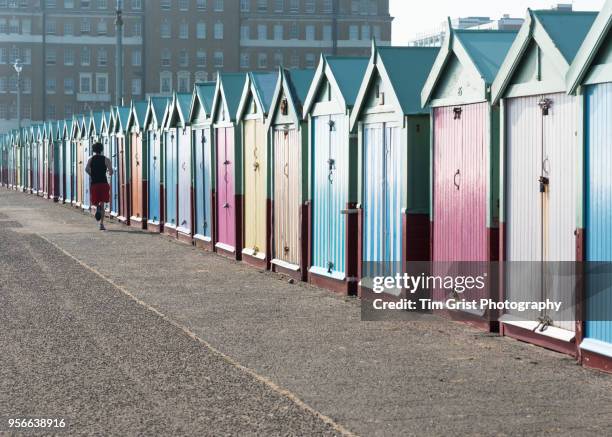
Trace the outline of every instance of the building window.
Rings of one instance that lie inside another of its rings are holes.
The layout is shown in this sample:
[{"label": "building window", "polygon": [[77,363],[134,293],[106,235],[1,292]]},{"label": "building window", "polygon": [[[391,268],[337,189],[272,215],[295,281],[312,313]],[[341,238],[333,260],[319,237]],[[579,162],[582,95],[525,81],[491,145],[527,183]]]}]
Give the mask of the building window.
[{"label": "building window", "polygon": [[188,11],[189,7],[189,0],[179,0],[179,10],[182,11]]},{"label": "building window", "polygon": [[171,65],[171,53],[170,49],[166,48],[162,50],[161,57],[161,66],[164,67],[170,67]]},{"label": "building window", "polygon": [[97,32],[99,35],[103,35],[107,34],[107,22],[104,20],[100,20],[97,25]]},{"label": "building window", "polygon": [[214,66],[218,68],[223,67],[224,63],[224,55],[222,51],[215,51],[214,56]]},{"label": "building window", "polygon": [[53,104],[49,104],[46,109],[46,115],[48,119],[52,119],[56,118],[56,106]]},{"label": "building window", "polygon": [[64,65],[70,66],[74,65],[75,61],[75,53],[73,48],[69,47],[68,47],[64,49]]},{"label": "building window", "polygon": [[108,0],[97,0],[97,8],[103,10],[108,8]]},{"label": "building window", "polygon": [[200,10],[205,10],[207,7],[207,0],[197,0],[196,5],[196,7]]},{"label": "building window", "polygon": [[295,13],[299,12],[299,0],[289,0],[289,11]]},{"label": "building window", "polygon": [[6,93],[7,91],[7,79],[4,77],[0,77],[0,93]]},{"label": "building window", "polygon": [[369,5],[369,11],[370,15],[378,15],[378,0],[370,0]]},{"label": "building window", "polygon": [[74,94],[74,79],[72,78],[64,78],[64,94],[70,95]]},{"label": "building window", "polygon": [[46,79],[46,93],[49,94],[55,94],[56,92],[56,79],[52,77]]},{"label": "building window", "polygon": [[96,73],[96,90],[97,94],[107,94],[108,92],[108,74],[102,74],[98,73],[97,75]]},{"label": "building window", "polygon": [[[45,6],[48,8],[55,8],[57,3],[56,0],[45,0]],[[7,5],[3,6],[6,7],[6,6]]]},{"label": "building window", "polygon": [[81,51],[81,65],[86,66],[90,65],[91,63],[91,51],[89,47],[83,47]]},{"label": "building window", "polygon": [[208,80],[207,79],[208,75],[206,71],[197,71],[195,74],[195,82],[198,83],[204,82]]},{"label": "building window", "polygon": [[217,21],[214,26],[214,38],[217,39],[223,39],[224,27],[222,22]]},{"label": "building window", "polygon": [[266,0],[257,0],[257,8],[259,12],[267,12],[268,8],[268,1]]},{"label": "building window", "polygon": [[161,38],[167,38],[165,39],[171,38],[171,26],[170,22],[166,19],[163,20],[161,24],[160,29],[160,34]]},{"label": "building window", "polygon": [[274,11],[277,12],[283,12],[284,10],[284,0],[275,0],[274,3]]},{"label": "building window", "polygon": [[203,21],[199,21],[197,24],[196,31],[196,35],[198,39],[206,39],[206,23]]},{"label": "building window", "polygon": [[267,25],[263,24],[261,24],[257,26],[258,34],[258,40],[266,40],[268,39],[267,34]]},{"label": "building window", "polygon": [[91,5],[91,1],[89,0],[81,0],[80,3],[81,8],[85,9],[89,9]]},{"label": "building window", "polygon": [[27,19],[23,19],[21,23],[21,33],[26,35],[31,33],[31,20]]},{"label": "building window", "polygon": [[369,40],[371,39],[370,32],[370,26],[366,24],[361,26],[361,39],[364,40]]},{"label": "building window", "polygon": [[281,24],[275,24],[274,27],[274,40],[282,40],[283,38],[283,25]]},{"label": "building window", "polygon": [[132,0],[131,2],[131,6],[132,10],[142,10],[142,0]]},{"label": "building window", "polygon": [[32,56],[32,52],[31,48],[24,48],[22,52],[22,56],[21,58],[25,66],[26,65],[31,65]]},{"label": "building window", "polygon": [[300,58],[298,54],[294,53],[293,53],[291,57],[291,66],[294,67],[299,67],[300,62]]},{"label": "building window", "polygon": [[132,96],[140,96],[142,93],[142,82],[141,78],[133,78],[131,82],[131,92]]},{"label": "building window", "polygon": [[25,94],[31,94],[32,90],[32,82],[31,78],[27,77],[26,77],[22,79],[22,92]]},{"label": "building window", "polygon": [[91,29],[91,24],[89,20],[89,19],[84,18],[86,19],[82,19],[81,24],[81,33],[90,33]]},{"label": "building window", "polygon": [[85,94],[90,94],[92,91],[92,74],[90,73],[81,73],[79,77],[79,92]]},{"label": "building window", "polygon": [[74,8],[74,0],[64,0],[64,8],[66,9],[70,9]]},{"label": "building window", "polygon": [[189,55],[187,50],[184,49],[179,52],[179,63],[180,67],[188,67],[189,65]]},{"label": "building window", "polygon": [[217,12],[222,12],[224,9],[224,0],[214,0],[215,2],[214,10]]},{"label": "building window", "polygon": [[73,108],[71,104],[66,104],[64,108],[64,117],[66,118],[68,118],[72,117],[73,113]]},{"label": "building window", "polygon": [[249,40],[250,38],[250,26],[248,25],[241,25],[240,30],[240,39],[243,40]]},{"label": "building window", "polygon": [[305,67],[308,68],[314,68],[315,64],[315,55],[312,53],[307,53],[305,56]]},{"label": "building window", "polygon": [[352,0],[351,3],[351,13],[354,14],[359,14],[360,10],[360,6],[361,0]]},{"label": "building window", "polygon": [[315,39],[315,26],[313,25],[307,25],[305,29],[305,32],[306,40],[310,41],[314,41]]},{"label": "building window", "polygon": [[64,25],[64,35],[69,36],[75,35],[74,34],[74,27],[72,22],[65,22]]},{"label": "building window", "polygon": [[250,57],[249,53],[241,53],[240,58],[240,66],[242,69],[246,69],[250,68]]},{"label": "building window", "polygon": [[315,1],[313,0],[306,0],[305,3],[305,9],[306,13],[314,13],[315,11]]},{"label": "building window", "polygon": [[381,40],[381,27],[378,25],[374,25],[373,28],[373,35],[376,40]]},{"label": "building window", "polygon": [[190,73],[188,72],[179,72],[177,75],[178,88],[178,92],[185,93],[190,91]]},{"label": "building window", "polygon": [[292,22],[290,26],[289,38],[292,39],[298,39],[298,26],[297,22]]},{"label": "building window", "polygon": [[188,39],[189,35],[189,27],[187,22],[184,21],[180,23],[179,30],[179,38],[182,39]]},{"label": "building window", "polygon": [[8,48],[6,47],[0,47],[0,64],[8,64]]},{"label": "building window", "polygon": [[283,63],[283,54],[280,52],[276,52],[274,55],[274,66],[277,67],[281,66]]},{"label": "building window", "polygon": [[161,72],[160,75],[160,93],[166,94],[171,93],[172,89],[172,73],[170,72]]},{"label": "building window", "polygon": [[97,62],[98,66],[103,67],[107,66],[108,64],[108,52],[106,48],[99,48],[98,51],[98,55]]},{"label": "building window", "polygon": [[140,49],[133,49],[131,56],[132,66],[136,67],[140,67],[142,64],[142,53]]},{"label": "building window", "polygon": [[132,33],[134,37],[141,37],[142,35],[142,23],[140,22],[134,22],[133,24]]},{"label": "building window", "polygon": [[171,0],[161,0],[160,2],[160,6],[162,10],[170,10],[171,8]]},{"label": "building window", "polygon": [[57,57],[57,52],[55,48],[49,48],[46,50],[45,61],[46,65],[56,65]]},{"label": "building window", "polygon": [[360,39],[359,38],[359,29],[357,25],[350,25],[349,28],[349,37],[348,39],[352,41]]},{"label": "building window", "polygon": [[197,66],[200,67],[206,67],[207,61],[207,55],[205,50],[201,49],[197,51],[196,58]]},{"label": "building window", "polygon": [[332,1],[334,0],[323,0],[323,4],[322,11],[324,13],[332,13],[333,11],[333,6]]},{"label": "building window", "polygon": [[240,0],[240,11],[243,12],[249,12],[250,10],[250,0]]},{"label": "building window", "polygon": [[46,22],[45,29],[45,33],[49,35],[53,35],[56,34],[56,21],[54,20],[48,19]]},{"label": "building window", "polygon": [[8,114],[7,105],[3,103],[1,103],[0,106],[0,119],[8,119]]},{"label": "building window", "polygon": [[268,53],[259,53],[258,56],[258,68],[267,68],[268,59],[267,54]]},{"label": "building window", "polygon": [[332,40],[332,26],[330,25],[324,25],[323,28],[323,40],[328,41]]}]

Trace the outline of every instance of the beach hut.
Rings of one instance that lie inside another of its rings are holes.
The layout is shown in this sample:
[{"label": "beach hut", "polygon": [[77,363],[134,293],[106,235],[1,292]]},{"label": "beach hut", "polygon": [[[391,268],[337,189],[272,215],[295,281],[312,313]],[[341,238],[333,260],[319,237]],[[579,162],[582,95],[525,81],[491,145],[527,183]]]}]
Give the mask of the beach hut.
[{"label": "beach hut", "polygon": [[242,170],[244,183],[243,238],[242,259],[247,262],[257,267],[268,268],[270,259],[269,234],[271,227],[271,197],[269,179],[268,153],[269,143],[265,124],[278,77],[278,72],[255,72],[247,74],[236,116],[236,120],[239,124],[243,143],[242,148],[244,157]]},{"label": "beach hut", "polygon": [[162,232],[164,223],[164,211],[163,158],[163,141],[164,137],[163,124],[164,115],[170,102],[169,98],[161,97],[150,97],[144,122],[142,126],[147,137],[147,142],[148,146],[147,150],[148,174],[147,229],[152,232]]},{"label": "beach hut", "polygon": [[[432,203],[431,218],[432,258],[436,274],[481,276],[488,273],[488,262],[497,260],[499,251],[498,219],[499,215],[499,111],[491,104],[490,87],[517,33],[512,31],[452,29],[449,20],[446,38],[421,94],[423,106],[431,106]],[[482,328],[494,331],[498,329],[497,315],[496,311],[478,311],[474,313],[462,312],[455,315]],[[479,293],[473,292],[463,297],[470,299],[498,297],[495,287],[490,284]],[[455,290],[434,290],[433,299],[443,301],[456,296]]]},{"label": "beach hut", "polygon": [[116,116],[114,126],[114,130],[116,138],[118,159],[118,170],[117,175],[119,190],[119,207],[117,219],[122,223],[130,225],[131,193],[131,189],[129,169],[130,162],[129,149],[129,134],[127,129],[130,110],[130,106],[117,106],[115,112]]},{"label": "beach hut", "polygon": [[357,136],[351,134],[350,118],[368,63],[368,58],[327,56],[322,55],[304,103],[303,118],[309,122],[309,157],[310,161],[308,214],[309,220],[309,281],[345,294],[357,294],[358,270],[357,169]]},{"label": "beach hut", "polygon": [[566,83],[569,93],[577,96],[580,101],[582,121],[584,128],[584,158],[576,161],[585,163],[579,170],[578,187],[585,181],[585,194],[578,206],[578,213],[584,211],[584,217],[578,221],[577,261],[586,261],[586,287],[579,302],[583,324],[578,326],[577,337],[580,358],[584,365],[612,372],[612,278],[602,267],[612,261],[612,217],[609,212],[612,201],[612,176],[610,170],[610,163],[612,156],[612,0],[607,0],[576,55],[566,77]]},{"label": "beach hut", "polygon": [[91,112],[83,116],[81,128],[81,143],[82,153],[81,174],[83,182],[81,206],[83,210],[89,212],[90,210],[90,178],[86,170],[87,163],[91,155],[91,146],[93,143],[93,133],[91,129],[93,116]]},{"label": "beach hut", "polygon": [[237,126],[236,119],[237,110],[246,77],[246,73],[219,73],[215,93],[211,117],[214,131],[213,136],[215,143],[215,157],[216,191],[216,219],[215,250],[222,255],[241,260],[242,236],[242,217],[243,195],[242,174],[240,170],[242,165],[241,140],[240,131]]},{"label": "beach hut", "polygon": [[214,202],[213,197],[214,184],[213,147],[211,119],[212,108],[217,82],[197,83],[194,88],[190,110],[189,121],[192,132],[192,139],[194,154],[194,221],[193,225],[194,231],[194,241],[196,246],[210,250],[214,250],[213,235]]},{"label": "beach hut", "polygon": [[[111,167],[113,161],[111,151],[111,134],[110,127],[111,115],[111,111],[104,110],[101,113],[99,124],[97,129],[98,139],[103,145],[103,153],[111,162]],[[111,203],[105,204],[105,215],[110,216],[110,207]],[[107,178],[112,191],[113,178],[115,178],[115,174]],[[113,194],[111,190],[111,202]]]},{"label": "beach hut", "polygon": [[116,124],[117,126],[117,107],[112,105],[110,112],[108,124],[109,128],[110,154],[111,163],[113,170],[113,176],[111,182],[111,192],[110,217],[115,218],[119,217],[120,201],[120,183],[119,166],[120,162],[119,155],[119,143],[117,139]]},{"label": "beach hut", "polygon": [[357,220],[357,236],[358,250],[353,249],[355,241],[349,238],[351,249],[347,248],[347,254],[357,253],[358,271],[356,275],[360,280],[359,294],[363,296],[371,287],[372,276],[383,275],[390,276],[406,271],[406,262],[425,261],[430,260],[429,217],[429,110],[421,108],[420,91],[439,52],[439,48],[397,47],[378,47],[373,43],[371,56],[361,82],[350,117],[350,131],[356,133],[358,138],[357,153],[351,153],[357,161],[348,168],[354,174],[349,192],[349,205],[345,206],[353,229]]},{"label": "beach hut", "polygon": [[82,121],[83,115],[80,114],[73,117],[72,126],[72,137],[73,159],[73,177],[74,181],[73,202],[73,206],[80,208],[83,196],[83,160],[82,137],[83,134],[82,129]]},{"label": "beach hut", "polygon": [[143,128],[148,106],[147,101],[132,102],[129,115],[127,128],[130,138],[130,176],[131,198],[131,210],[130,225],[142,229],[146,229],[147,223],[148,181],[148,165],[147,161],[148,155],[147,147],[148,149],[147,137]]},{"label": "beach hut", "polygon": [[501,218],[503,233],[499,255],[508,266],[505,270],[502,300],[517,301],[550,300],[563,302],[561,311],[506,312],[502,316],[501,333],[573,355],[577,353],[576,343],[575,276],[572,272],[576,258],[579,224],[577,218],[582,195],[579,188],[579,163],[582,159],[581,143],[580,98],[566,94],[565,77],[580,45],[593,23],[597,13],[547,10],[543,11],[530,11],[492,86],[492,102],[501,104],[503,174],[501,204],[504,208]]},{"label": "beach hut", "polygon": [[59,142],[58,123],[55,121],[51,121],[47,123],[48,148],[49,152],[49,162],[48,179],[49,183],[48,187],[48,198],[56,202],[58,201],[59,197]]},{"label": "beach hut", "polygon": [[166,108],[162,119],[163,133],[163,147],[162,160],[163,176],[162,180],[163,188],[163,198],[164,220],[163,233],[177,238],[178,216],[178,202],[177,198],[178,194],[178,165],[176,129],[171,128],[169,123],[173,100],[170,100]]},{"label": "beach hut", "polygon": [[40,161],[39,168],[40,172],[39,195],[46,199],[48,198],[49,182],[49,158],[50,152],[49,147],[48,124],[44,123],[40,125],[40,140],[39,144],[40,150]]},{"label": "beach hut", "polygon": [[315,71],[311,69],[287,69],[281,68],[266,123],[266,129],[270,137],[271,145],[269,154],[272,185],[272,224],[270,252],[272,270],[289,275],[296,279],[307,280],[308,248],[308,138],[308,124],[303,118],[303,105],[314,76]]},{"label": "beach hut", "polygon": [[176,172],[174,175],[176,178],[176,213],[177,221],[176,230],[177,238],[182,241],[191,244],[193,241],[193,199],[192,176],[192,154],[191,131],[189,124],[189,113],[192,97],[192,93],[175,93],[169,109],[167,124],[174,139],[176,146],[173,150],[175,154]]}]

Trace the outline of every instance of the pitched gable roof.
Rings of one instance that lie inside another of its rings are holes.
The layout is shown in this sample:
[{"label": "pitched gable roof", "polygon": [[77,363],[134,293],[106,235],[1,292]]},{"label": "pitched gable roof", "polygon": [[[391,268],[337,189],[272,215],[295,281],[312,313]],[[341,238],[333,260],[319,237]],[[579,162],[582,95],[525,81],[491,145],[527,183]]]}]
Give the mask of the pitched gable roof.
[{"label": "pitched gable roof", "polygon": [[218,77],[213,106],[213,118],[217,117],[219,106],[224,103],[226,107],[228,116],[233,120],[235,118],[240,101],[244,84],[246,77],[246,73],[219,73]]},{"label": "pitched gable roof", "polygon": [[261,115],[265,117],[268,114],[276,85],[278,77],[278,72],[249,72],[246,77],[239,105],[236,114],[236,118],[239,119],[243,116],[249,96],[252,96],[260,110]]},{"label": "pitched gable roof", "polygon": [[600,49],[605,42],[610,40],[610,34],[612,27],[612,0],[607,0],[594,22],[591,28],[574,58],[574,60],[567,75],[568,92],[574,92],[577,86],[584,80],[597,56]]}]

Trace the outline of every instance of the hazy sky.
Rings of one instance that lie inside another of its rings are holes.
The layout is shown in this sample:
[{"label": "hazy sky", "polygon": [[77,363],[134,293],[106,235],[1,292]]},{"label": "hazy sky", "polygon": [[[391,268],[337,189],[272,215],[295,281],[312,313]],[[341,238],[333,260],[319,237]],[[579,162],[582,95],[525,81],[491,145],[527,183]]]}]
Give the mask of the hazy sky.
[{"label": "hazy sky", "polygon": [[507,13],[514,17],[525,17],[528,6],[534,9],[547,9],[558,3],[573,3],[575,10],[600,10],[605,0],[460,0],[390,0],[390,14],[395,18],[393,24],[393,44],[404,44],[419,33],[433,30],[446,20],[449,15],[453,18],[471,16],[489,16],[493,18],[498,18]]}]

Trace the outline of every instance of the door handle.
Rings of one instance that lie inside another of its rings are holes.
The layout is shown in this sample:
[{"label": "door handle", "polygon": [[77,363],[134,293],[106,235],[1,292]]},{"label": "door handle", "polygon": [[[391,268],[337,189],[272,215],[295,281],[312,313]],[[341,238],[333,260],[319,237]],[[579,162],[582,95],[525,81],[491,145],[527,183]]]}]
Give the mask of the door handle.
[{"label": "door handle", "polygon": [[458,176],[459,176],[459,180],[460,182],[460,178],[461,174],[459,168],[455,173],[453,181],[454,185],[458,191],[460,188],[460,186],[458,182],[457,181]]},{"label": "door handle", "polygon": [[226,209],[230,207],[229,202],[228,204],[227,202],[223,204],[223,208]]},{"label": "door handle", "polygon": [[283,170],[285,176],[288,177],[289,177],[289,167],[288,163],[286,163]]}]

